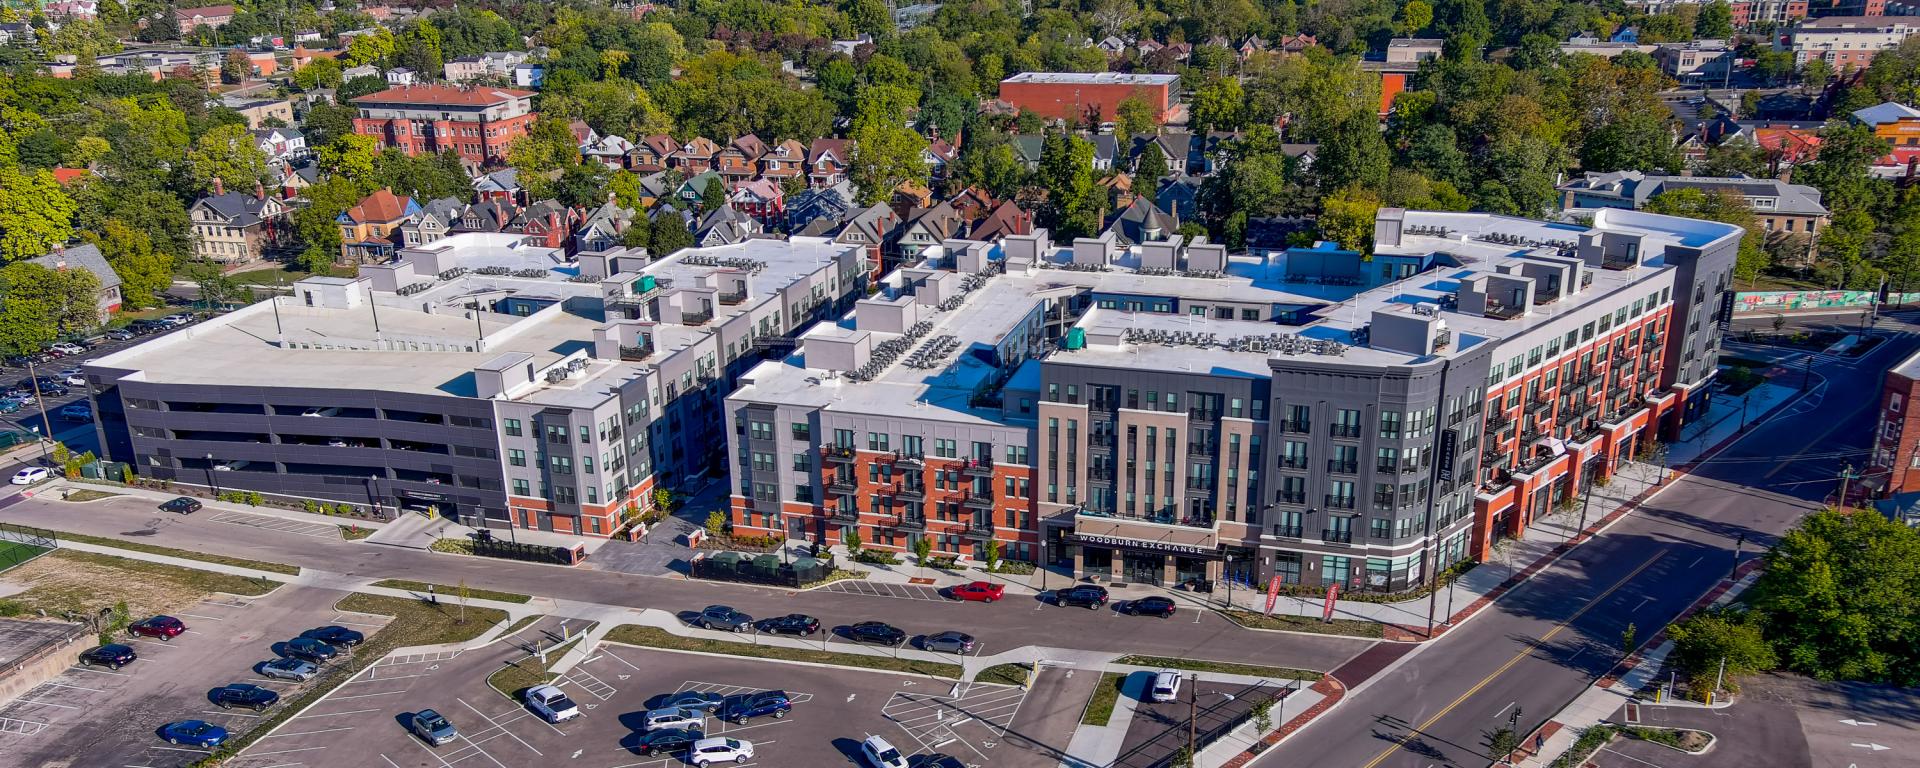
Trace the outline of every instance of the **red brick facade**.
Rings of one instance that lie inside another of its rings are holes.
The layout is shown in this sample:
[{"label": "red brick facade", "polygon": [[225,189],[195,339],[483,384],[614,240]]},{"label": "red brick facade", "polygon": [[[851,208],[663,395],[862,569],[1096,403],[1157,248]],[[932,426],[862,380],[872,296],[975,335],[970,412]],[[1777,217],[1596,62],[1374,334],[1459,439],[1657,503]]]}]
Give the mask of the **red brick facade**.
[{"label": "red brick facade", "polygon": [[1002,81],[999,98],[1022,111],[1033,113],[1043,118],[1076,121],[1091,119],[1114,121],[1120,102],[1135,97],[1145,100],[1163,120],[1172,106],[1172,83],[1137,84],[1126,82],[1103,83],[1074,81],[1024,80],[1025,75]]},{"label": "red brick facade", "polygon": [[1920,356],[1916,356],[1889,371],[1885,377],[1879,397],[1879,417],[1876,428],[1872,466],[1866,475],[1881,496],[1920,490],[1920,401],[1920,369]]},{"label": "red brick facade", "polygon": [[353,100],[361,112],[354,120],[354,133],[375,138],[382,149],[397,148],[410,156],[452,150],[468,163],[475,166],[502,163],[510,143],[528,132],[537,115],[530,110],[531,92],[502,88],[469,88],[441,85],[401,86]]}]

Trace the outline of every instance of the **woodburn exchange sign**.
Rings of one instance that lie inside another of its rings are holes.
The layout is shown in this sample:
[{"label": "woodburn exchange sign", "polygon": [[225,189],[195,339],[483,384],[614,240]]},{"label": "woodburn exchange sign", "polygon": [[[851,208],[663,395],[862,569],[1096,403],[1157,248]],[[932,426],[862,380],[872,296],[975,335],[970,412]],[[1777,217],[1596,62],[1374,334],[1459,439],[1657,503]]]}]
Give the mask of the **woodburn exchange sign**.
[{"label": "woodburn exchange sign", "polygon": [[1212,559],[1223,559],[1221,554],[1216,548],[1170,542],[1090,534],[1075,534],[1074,541],[1079,544],[1086,545]]}]

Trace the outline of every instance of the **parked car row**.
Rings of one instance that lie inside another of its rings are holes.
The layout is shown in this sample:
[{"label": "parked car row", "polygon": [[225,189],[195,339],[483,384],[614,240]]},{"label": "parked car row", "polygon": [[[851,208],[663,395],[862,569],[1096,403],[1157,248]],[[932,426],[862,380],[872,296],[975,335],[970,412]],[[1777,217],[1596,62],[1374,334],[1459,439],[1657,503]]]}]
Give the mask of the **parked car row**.
[{"label": "parked car row", "polygon": [[754,745],[751,741],[705,736],[709,717],[741,725],[761,717],[784,719],[792,710],[792,699],[785,691],[769,690],[727,696],[701,691],[685,691],[660,697],[656,705],[641,714],[643,732],[633,747],[647,757],[682,754],[689,763],[700,766],[721,762],[745,763],[755,757]]}]

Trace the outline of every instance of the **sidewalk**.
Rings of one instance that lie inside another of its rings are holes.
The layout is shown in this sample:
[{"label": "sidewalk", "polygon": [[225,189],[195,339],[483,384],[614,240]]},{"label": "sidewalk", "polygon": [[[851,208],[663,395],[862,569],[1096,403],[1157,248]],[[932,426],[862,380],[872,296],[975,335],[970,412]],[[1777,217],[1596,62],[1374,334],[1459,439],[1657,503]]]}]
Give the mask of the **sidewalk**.
[{"label": "sidewalk", "polygon": [[[266,506],[256,506],[196,496],[191,496],[204,504],[199,514],[204,515],[232,512],[264,516],[299,522],[378,529],[389,524],[385,521],[348,516],[332,516]],[[155,504],[183,496],[179,493],[108,482],[78,481],[56,478],[45,485],[35,489],[36,494],[43,494],[62,489],[93,490],[152,500]]]},{"label": "sidewalk", "polygon": [[[896,584],[915,584],[937,588],[945,588],[978,581],[986,581],[1005,585],[1009,594],[1026,595],[1037,594],[1042,591],[1034,586],[1041,578],[1039,569],[1031,574],[998,574],[976,569],[974,562],[958,564],[951,570],[918,566],[910,553],[898,553],[899,564],[891,566],[856,562],[843,544],[830,547],[837,568],[865,573],[868,581]],[[785,544],[789,557],[800,557],[811,553],[811,545],[790,538]],[[1055,571],[1048,575],[1056,584],[1066,585],[1074,582],[1071,576]]]}]

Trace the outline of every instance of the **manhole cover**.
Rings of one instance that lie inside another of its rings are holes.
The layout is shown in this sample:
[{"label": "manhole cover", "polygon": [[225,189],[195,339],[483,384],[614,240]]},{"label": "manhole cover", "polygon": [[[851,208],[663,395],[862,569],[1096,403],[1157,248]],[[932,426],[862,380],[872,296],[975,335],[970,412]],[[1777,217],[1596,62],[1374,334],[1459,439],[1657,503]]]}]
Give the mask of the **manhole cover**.
[{"label": "manhole cover", "polygon": [[154,536],[158,531],[150,528],[133,531],[123,532],[119,535],[126,536]]}]

